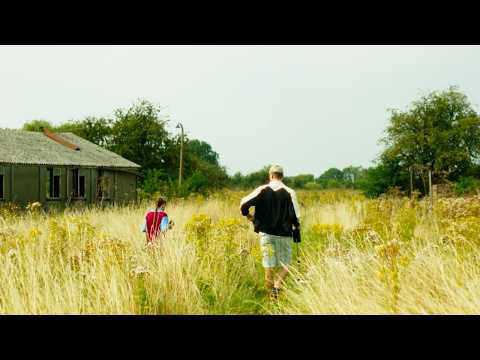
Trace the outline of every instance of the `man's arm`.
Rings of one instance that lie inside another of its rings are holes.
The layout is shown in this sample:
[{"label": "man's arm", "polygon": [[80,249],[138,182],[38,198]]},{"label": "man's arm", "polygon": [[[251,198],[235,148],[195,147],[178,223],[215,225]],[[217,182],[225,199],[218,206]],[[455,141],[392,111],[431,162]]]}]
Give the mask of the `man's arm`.
[{"label": "man's arm", "polygon": [[291,215],[292,219],[292,223],[294,227],[292,235],[294,244],[295,243],[300,243],[301,241],[300,224],[300,215],[299,208],[296,196],[296,194],[293,190],[291,193],[292,204]]},{"label": "man's arm", "polygon": [[300,209],[298,204],[297,197],[295,191],[292,191],[291,195],[293,207],[294,209],[295,215],[299,224],[300,221]]},{"label": "man's arm", "polygon": [[295,228],[299,228],[300,224],[300,211],[295,191],[293,189],[287,188],[288,191],[290,195],[291,202],[288,209],[290,220],[295,227]]},{"label": "man's arm", "polygon": [[[242,198],[240,205],[240,210],[243,216],[245,216],[249,217],[249,210],[251,206],[256,206],[259,196],[261,192],[265,186],[261,186],[256,189],[248,195],[246,197]],[[251,220],[250,217],[249,220]]]}]

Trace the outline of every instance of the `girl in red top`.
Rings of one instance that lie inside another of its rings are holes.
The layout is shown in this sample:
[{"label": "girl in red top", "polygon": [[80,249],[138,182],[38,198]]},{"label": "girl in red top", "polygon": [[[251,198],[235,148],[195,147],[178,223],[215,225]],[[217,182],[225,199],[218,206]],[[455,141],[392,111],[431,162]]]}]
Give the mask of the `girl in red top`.
[{"label": "girl in red top", "polygon": [[143,231],[146,235],[147,244],[151,244],[161,233],[163,233],[171,227],[173,223],[169,221],[167,213],[165,212],[166,202],[163,198],[159,198],[156,205],[156,209],[152,209],[147,211],[145,215],[145,222],[143,226]]}]

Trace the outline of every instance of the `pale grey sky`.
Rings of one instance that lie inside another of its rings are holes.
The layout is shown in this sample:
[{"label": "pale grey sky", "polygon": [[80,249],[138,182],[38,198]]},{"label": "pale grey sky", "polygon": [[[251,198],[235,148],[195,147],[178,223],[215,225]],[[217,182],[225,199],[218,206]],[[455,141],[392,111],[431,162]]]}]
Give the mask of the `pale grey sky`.
[{"label": "pale grey sky", "polygon": [[56,124],[89,116],[111,116],[115,108],[128,107],[140,97],[166,107],[165,112],[172,119],[169,128],[174,133],[176,121],[182,122],[189,137],[208,141],[220,155],[230,174],[239,171],[244,173],[256,170],[268,163],[278,163],[284,166],[286,174],[312,173],[317,176],[330,167],[342,168],[349,165],[369,166],[381,149],[377,143],[388,122],[387,108],[405,108],[411,101],[430,91],[446,89],[451,85],[459,85],[479,112],[480,102],[480,46],[0,46],[0,127],[19,128],[28,120],[45,119]]}]

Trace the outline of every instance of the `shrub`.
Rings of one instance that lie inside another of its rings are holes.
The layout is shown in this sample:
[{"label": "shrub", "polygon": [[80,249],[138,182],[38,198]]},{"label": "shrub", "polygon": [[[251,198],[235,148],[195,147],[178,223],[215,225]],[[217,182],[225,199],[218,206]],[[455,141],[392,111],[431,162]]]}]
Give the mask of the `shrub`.
[{"label": "shrub", "polygon": [[480,180],[476,178],[472,177],[463,177],[459,179],[459,180],[455,185],[455,193],[459,196],[476,193],[479,188],[480,190]]}]

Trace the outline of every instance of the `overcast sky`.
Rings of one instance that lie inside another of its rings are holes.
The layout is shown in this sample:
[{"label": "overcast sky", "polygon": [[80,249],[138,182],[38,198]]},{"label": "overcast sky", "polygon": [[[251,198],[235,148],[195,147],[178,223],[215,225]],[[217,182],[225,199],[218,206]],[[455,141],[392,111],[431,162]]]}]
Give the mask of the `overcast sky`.
[{"label": "overcast sky", "polygon": [[411,101],[433,90],[447,89],[451,85],[458,85],[479,112],[480,101],[480,46],[0,46],[0,127],[19,128],[28,120],[44,119],[56,124],[89,116],[111,116],[114,109],[130,107],[136,99],[143,98],[165,107],[164,114],[170,117],[169,131],[175,132],[176,121],[182,122],[189,137],[205,140],[218,152],[229,173],[254,171],[269,163],[277,163],[284,166],[286,174],[312,173],[317,176],[330,167],[342,168],[351,165],[369,166],[381,150],[378,141],[388,122],[387,108],[405,109]]}]

